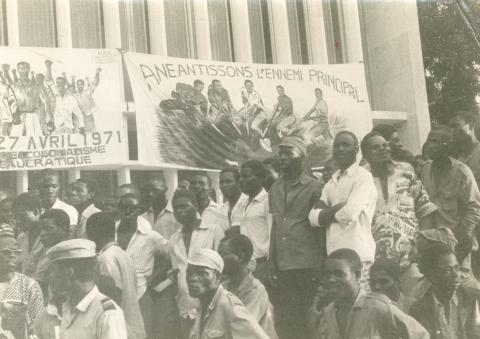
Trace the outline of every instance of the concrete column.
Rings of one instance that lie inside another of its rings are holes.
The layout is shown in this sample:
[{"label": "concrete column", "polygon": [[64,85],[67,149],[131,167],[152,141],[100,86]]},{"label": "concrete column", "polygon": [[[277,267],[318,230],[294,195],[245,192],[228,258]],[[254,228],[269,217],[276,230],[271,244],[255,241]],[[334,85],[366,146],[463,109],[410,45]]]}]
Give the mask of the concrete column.
[{"label": "concrete column", "polygon": [[239,62],[252,63],[253,60],[252,55],[252,48],[249,18],[248,13],[248,2],[243,0],[234,0],[230,2],[230,8],[232,28],[233,44],[234,45],[235,61]]},{"label": "concrete column", "polygon": [[18,9],[18,5],[17,0],[6,0],[6,11],[7,15],[6,16],[7,24],[8,46],[13,47],[17,47],[20,45],[19,36],[19,30]]},{"label": "concrete column", "polygon": [[343,14],[344,35],[345,41],[346,51],[345,62],[350,63],[354,63],[363,62],[364,58],[363,56],[361,32],[359,12],[358,4],[357,0],[341,0],[341,6]]},{"label": "concrete column", "polygon": [[81,175],[80,170],[79,168],[72,168],[68,170],[68,183],[71,183],[80,178]]},{"label": "concrete column", "polygon": [[151,53],[161,55],[167,55],[167,40],[165,22],[165,16],[163,0],[147,0],[149,31],[150,37],[150,41]]},{"label": "concrete column", "polygon": [[56,20],[57,26],[57,31],[58,47],[67,48],[72,48],[72,36],[71,19],[70,0],[55,1]]},{"label": "concrete column", "polygon": [[304,0],[304,4],[306,23],[307,36],[309,48],[309,60],[315,64],[328,64],[328,54],[326,34],[322,0]]},{"label": "concrete column", "polygon": [[274,63],[281,64],[292,64],[291,45],[289,31],[287,7],[286,2],[288,0],[269,0],[269,11],[271,27],[272,43],[273,55]]},{"label": "concrete column", "polygon": [[177,169],[165,169],[163,171],[167,187],[168,187],[167,194],[166,193],[168,201],[169,199],[170,201],[173,196],[173,192],[174,193],[178,186],[178,173]]},{"label": "concrete column", "polygon": [[16,171],[16,187],[17,195],[21,193],[27,192],[29,187],[28,178],[28,171],[24,170],[19,170],[21,171]]},{"label": "concrete column", "polygon": [[208,60],[212,60],[212,55],[210,33],[209,23],[208,6],[207,0],[192,0],[191,3],[193,7],[194,15],[194,25],[196,42],[196,46],[197,54],[199,59]]},{"label": "concrete column", "polygon": [[130,174],[130,168],[128,167],[122,167],[118,169],[117,170],[117,176],[118,184],[119,186],[123,184],[131,183]]}]

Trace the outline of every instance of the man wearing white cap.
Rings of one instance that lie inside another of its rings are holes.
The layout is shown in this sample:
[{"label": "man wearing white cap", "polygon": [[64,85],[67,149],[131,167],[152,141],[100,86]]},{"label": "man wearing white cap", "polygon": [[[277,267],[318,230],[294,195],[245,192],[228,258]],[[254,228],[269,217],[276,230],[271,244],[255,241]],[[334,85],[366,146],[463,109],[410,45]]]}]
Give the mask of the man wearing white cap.
[{"label": "man wearing white cap", "polygon": [[189,256],[187,270],[187,281],[189,292],[191,296],[200,300],[200,309],[191,332],[190,339],[203,339],[215,337],[219,337],[231,339],[257,338],[268,339],[268,336],[238,298],[231,293],[227,291],[220,285],[224,263],[219,254],[213,250],[202,248],[194,252]]},{"label": "man wearing white cap", "polygon": [[55,307],[52,305],[39,315],[36,322],[37,337],[44,338],[58,337],[72,339],[127,339],[127,334],[124,316],[122,310],[111,299],[100,293],[94,281],[96,270],[95,243],[89,240],[81,239],[74,239],[61,242],[50,249],[47,253],[50,261],[49,272],[49,283],[54,299],[61,308],[62,312],[61,318],[57,315],[60,325],[50,329],[42,328],[55,313]]}]

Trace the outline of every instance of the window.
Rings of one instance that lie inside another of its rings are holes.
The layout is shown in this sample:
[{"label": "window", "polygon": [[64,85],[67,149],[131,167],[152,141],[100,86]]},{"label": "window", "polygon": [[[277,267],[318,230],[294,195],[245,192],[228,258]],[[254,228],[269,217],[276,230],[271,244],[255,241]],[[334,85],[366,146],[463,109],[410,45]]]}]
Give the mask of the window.
[{"label": "window", "polygon": [[212,59],[220,61],[232,61],[233,59],[232,37],[231,32],[231,22],[229,14],[229,8],[227,0],[209,0],[208,5],[209,23],[212,54]]},{"label": "window", "polygon": [[[103,26],[103,19],[101,1],[99,0],[70,0],[70,4],[72,39],[72,46],[75,48],[102,48],[105,44],[105,40]],[[60,0],[63,1],[69,1],[67,0]]]},{"label": "window", "polygon": [[149,53],[150,50],[149,45],[148,26],[145,0],[121,0],[119,4],[121,33],[122,39],[122,48],[126,50],[142,53]]},{"label": "window", "polygon": [[343,12],[339,2],[339,0],[329,0],[324,3],[324,16],[329,63],[334,64],[344,62],[345,44],[343,22]]},{"label": "window", "polygon": [[252,46],[252,58],[254,63],[273,63],[272,49],[270,33],[270,25],[267,0],[248,0],[248,7],[250,30],[250,35]]},{"label": "window", "polygon": [[166,27],[167,47],[168,55],[174,57],[193,58],[197,57],[194,45],[195,39],[194,29],[192,24],[193,10],[189,0],[164,0],[165,23]]},{"label": "window", "polygon": [[295,64],[308,64],[308,52],[305,21],[305,13],[303,4],[303,0],[289,0],[285,3],[287,4],[287,9],[289,32],[290,41],[291,45],[292,61]]},{"label": "window", "polygon": [[48,47],[57,47],[56,27],[55,8],[53,0],[17,0],[18,8],[19,36],[20,45],[23,46]]}]

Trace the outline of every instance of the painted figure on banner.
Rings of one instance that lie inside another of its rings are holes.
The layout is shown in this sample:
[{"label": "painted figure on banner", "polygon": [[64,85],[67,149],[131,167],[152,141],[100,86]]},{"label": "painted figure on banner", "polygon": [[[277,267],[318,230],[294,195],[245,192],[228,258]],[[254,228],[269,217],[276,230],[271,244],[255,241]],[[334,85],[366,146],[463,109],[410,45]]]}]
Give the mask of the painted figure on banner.
[{"label": "painted figure on banner", "polygon": [[100,81],[100,74],[102,70],[101,68],[97,68],[93,81],[91,81],[87,76],[86,81],[82,79],[78,79],[76,82],[76,91],[75,96],[77,100],[80,109],[83,115],[84,122],[85,126],[85,131],[90,133],[96,131],[95,125],[94,114],[98,111],[97,106],[95,101],[93,95]]}]

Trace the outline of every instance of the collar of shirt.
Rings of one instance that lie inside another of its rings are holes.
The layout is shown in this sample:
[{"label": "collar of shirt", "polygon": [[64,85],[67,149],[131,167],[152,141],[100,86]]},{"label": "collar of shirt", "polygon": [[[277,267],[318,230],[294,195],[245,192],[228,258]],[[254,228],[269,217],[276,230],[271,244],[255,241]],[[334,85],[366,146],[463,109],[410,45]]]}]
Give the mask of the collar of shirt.
[{"label": "collar of shirt", "polygon": [[251,272],[250,271],[244,279],[243,279],[235,290],[231,292],[237,296],[240,295],[242,291],[249,290],[251,287],[252,286],[254,277],[253,276]]},{"label": "collar of shirt", "polygon": [[154,212],[153,207],[151,207],[144,213],[148,220],[152,222],[162,215],[168,212],[173,214],[173,208],[171,202],[172,201],[168,201],[164,209],[159,212],[157,216],[154,215]]},{"label": "collar of shirt", "polygon": [[251,200],[254,201],[260,202],[264,200],[268,197],[268,194],[264,188],[262,188],[260,192]]},{"label": "collar of shirt", "polygon": [[149,222],[144,218],[140,216],[138,216],[137,219],[137,231],[134,233],[138,232],[144,235],[147,235],[151,230],[151,226]]},{"label": "collar of shirt", "polygon": [[110,241],[112,242],[109,242],[102,247],[102,249],[98,252],[98,256],[99,255],[103,253],[109,249],[111,247],[116,245],[118,244],[114,241]]},{"label": "collar of shirt", "polygon": [[52,304],[47,304],[45,310],[48,315],[56,317],[59,320],[61,320],[61,317],[58,311],[58,307]]},{"label": "collar of shirt", "polygon": [[360,165],[356,162],[355,162],[342,173],[340,169],[335,172],[332,176],[332,178],[331,180],[336,183],[338,183],[339,180],[342,176],[347,175],[350,177],[351,177],[359,166]]},{"label": "collar of shirt", "polygon": [[205,316],[206,319],[211,312],[212,312],[215,307],[217,302],[220,297],[220,294],[222,294],[224,290],[222,286],[220,285],[217,290],[208,307]]},{"label": "collar of shirt", "polygon": [[89,306],[95,299],[99,294],[99,290],[98,290],[97,286],[94,286],[88,294],[84,296],[84,297],[75,307],[75,309],[81,312],[85,312]]},{"label": "collar of shirt", "polygon": [[92,203],[91,204],[87,206],[83,212],[82,211],[81,215],[83,218],[88,218],[94,214],[101,211]]},{"label": "collar of shirt", "polygon": [[[437,310],[441,307],[444,307],[444,304],[440,302],[437,298],[435,294],[435,292],[432,293],[434,305],[435,306],[435,310]],[[449,304],[452,305],[458,306],[459,302],[459,300],[457,292],[454,292],[454,293],[452,297],[449,301]]]}]

